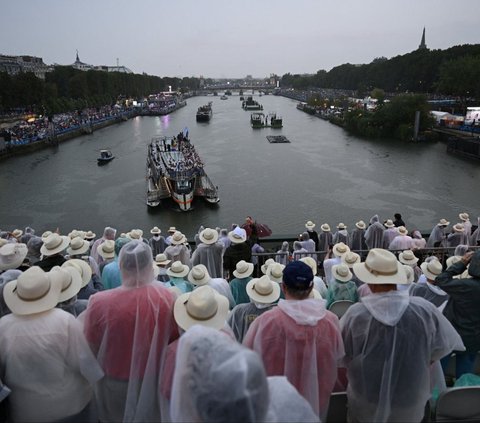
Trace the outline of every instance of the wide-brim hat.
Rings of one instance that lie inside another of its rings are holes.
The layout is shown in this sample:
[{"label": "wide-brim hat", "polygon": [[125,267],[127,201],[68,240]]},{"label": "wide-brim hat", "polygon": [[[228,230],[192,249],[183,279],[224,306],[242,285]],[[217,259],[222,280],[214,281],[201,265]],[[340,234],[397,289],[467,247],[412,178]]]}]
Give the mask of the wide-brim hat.
[{"label": "wide-brim hat", "polygon": [[340,257],[350,251],[350,249],[345,243],[341,242],[334,245],[332,250],[333,254],[337,257]]},{"label": "wide-brim hat", "polygon": [[462,260],[462,256],[451,256],[446,259],[446,264],[447,268],[456,263]]},{"label": "wide-brim hat", "polygon": [[151,234],[159,234],[161,233],[161,229],[156,226],[154,226],[150,231]]},{"label": "wide-brim hat", "polygon": [[246,230],[242,228],[237,226],[231,231],[227,234],[228,238],[231,242],[235,244],[239,244],[245,242],[247,238]]},{"label": "wide-brim hat", "polygon": [[344,223],[340,222],[337,226],[337,229],[342,229],[340,230],[347,229],[347,227]]},{"label": "wide-brim hat", "polygon": [[59,253],[65,250],[69,245],[71,239],[67,236],[62,236],[57,233],[52,233],[46,237],[43,241],[44,242],[40,250],[41,254],[44,256],[51,256],[55,254]]},{"label": "wide-brim hat", "polygon": [[453,225],[452,229],[456,232],[463,233],[465,229],[464,230],[464,225],[462,223],[458,223],[454,225]]},{"label": "wide-brim hat", "polygon": [[349,251],[341,256],[341,259],[342,263],[346,264],[350,269],[353,268],[353,265],[361,262],[361,258],[359,254],[355,253],[356,252]]},{"label": "wide-brim hat", "polygon": [[42,241],[46,241],[44,240],[54,232],[48,230],[44,232],[43,232],[41,236]]},{"label": "wide-brim hat", "polygon": [[310,220],[306,222],[305,227],[309,230],[313,230],[315,228],[316,224]]},{"label": "wide-brim hat", "polygon": [[166,265],[170,263],[171,262],[164,253],[159,253],[161,254],[157,254],[155,258],[155,264],[158,265]]},{"label": "wide-brim hat", "polygon": [[281,283],[283,278],[283,270],[285,267],[285,265],[278,263],[272,263],[268,268],[266,274],[272,281],[279,283]]},{"label": "wide-brim hat", "polygon": [[343,282],[347,282],[351,280],[353,276],[349,268],[346,264],[341,263],[336,265],[332,266],[332,276],[336,279]]},{"label": "wide-brim hat", "polygon": [[85,233],[85,237],[83,237],[87,240],[91,240],[95,238],[96,236],[97,235],[90,230],[89,230]]},{"label": "wide-brim hat", "polygon": [[70,259],[62,264],[61,268],[68,267],[73,267],[78,270],[81,276],[82,283],[80,289],[88,284],[92,277],[92,270],[89,264],[85,261],[81,259]]},{"label": "wide-brim hat", "polygon": [[205,265],[201,264],[200,264],[193,266],[193,268],[189,271],[188,276],[188,280],[193,284],[197,286],[205,285],[210,281],[211,277],[209,274],[208,270]]},{"label": "wide-brim hat", "polygon": [[132,229],[128,234],[127,232],[127,236],[131,238],[132,239],[136,240],[140,240],[142,237],[143,233],[144,232],[138,229]]},{"label": "wide-brim hat", "polygon": [[395,227],[395,225],[391,219],[388,219],[384,224],[385,227],[390,228]]},{"label": "wide-brim hat", "polygon": [[459,214],[459,218],[463,221],[468,221],[469,219],[469,214],[464,212]]},{"label": "wide-brim hat", "polygon": [[397,232],[402,236],[406,236],[408,234],[408,230],[403,226],[401,226],[397,228]]},{"label": "wide-brim hat", "polygon": [[437,276],[439,276],[443,271],[442,265],[439,260],[430,260],[432,261],[422,263],[420,267],[423,273],[427,278],[431,280],[435,280]]},{"label": "wide-brim hat", "polygon": [[272,281],[266,274],[260,278],[256,278],[249,281],[246,286],[246,292],[250,299],[258,303],[265,304],[269,304],[273,303],[279,299],[280,295],[280,285],[276,282]]},{"label": "wide-brim hat", "polygon": [[320,227],[323,232],[330,232],[331,230],[331,229],[328,223],[325,223],[320,226],[322,227]]},{"label": "wide-brim hat", "polygon": [[70,255],[80,255],[85,253],[89,250],[90,246],[90,242],[87,240],[82,239],[80,236],[78,236],[71,239],[69,247],[67,249],[67,253]]},{"label": "wide-brim hat", "polygon": [[59,272],[46,272],[37,266],[33,266],[21,274],[17,279],[7,283],[4,287],[3,292],[5,302],[13,314],[22,315],[28,315],[42,312],[53,309],[58,303],[59,297],[62,287],[63,275]]},{"label": "wide-brim hat", "polygon": [[306,264],[311,268],[314,275],[318,274],[317,273],[317,262],[311,256],[308,256],[300,258],[300,261],[304,262]]},{"label": "wide-brim hat", "polygon": [[172,234],[176,232],[178,230],[173,226],[169,228],[167,232],[169,233],[173,233]]},{"label": "wide-brim hat", "polygon": [[368,284],[407,284],[407,278],[403,266],[396,258],[394,254],[386,250],[377,248],[373,248],[369,252],[364,263],[358,263],[353,265],[353,270],[358,279]]},{"label": "wide-brim hat", "polygon": [[172,236],[170,241],[172,245],[179,245],[185,243],[187,240],[185,236],[181,232],[177,231],[172,235]]},{"label": "wide-brim hat", "polygon": [[437,223],[437,226],[447,226],[451,223],[450,222],[443,218]]},{"label": "wide-brim hat", "polygon": [[11,242],[6,242],[0,249],[0,271],[11,269],[15,269],[20,266],[23,262],[28,253],[28,249],[27,245],[23,243]]},{"label": "wide-brim hat", "polygon": [[399,261],[403,264],[409,265],[413,265],[416,264],[419,260],[411,250],[404,250],[406,251],[402,251],[399,255]]},{"label": "wide-brim hat", "polygon": [[357,228],[362,230],[366,228],[366,225],[364,221],[362,220],[361,220],[357,222],[356,221],[355,225]]},{"label": "wide-brim hat", "polygon": [[309,294],[308,298],[311,299],[323,299],[320,293],[317,289],[313,288],[312,288]]},{"label": "wide-brim hat", "polygon": [[115,241],[111,240],[106,240],[97,247],[97,252],[104,260],[111,259],[115,257]]},{"label": "wide-brim hat", "polygon": [[183,330],[187,330],[193,325],[198,324],[219,330],[224,327],[229,310],[229,301],[225,296],[221,295],[209,286],[201,286],[191,292],[180,295],[176,300],[174,306],[174,318],[177,323]]},{"label": "wide-brim hat", "polygon": [[243,260],[241,260],[236,264],[236,268],[233,272],[233,275],[237,278],[244,278],[249,277],[253,273],[254,267],[253,263],[250,263]]},{"label": "wide-brim hat", "polygon": [[86,238],[85,237],[85,232],[74,229],[68,235],[70,239],[75,239],[73,238],[80,237],[82,239]]},{"label": "wide-brim hat", "polygon": [[199,235],[200,241],[203,243],[208,245],[216,243],[218,239],[219,234],[218,233],[215,229],[209,228],[205,228]]},{"label": "wide-brim hat", "polygon": [[269,266],[275,263],[275,260],[271,258],[268,258],[262,266],[261,264],[261,270],[263,274],[266,274]]},{"label": "wide-brim hat", "polygon": [[77,295],[80,290],[82,286],[82,278],[79,270],[73,266],[69,266],[63,267],[56,266],[52,268],[51,272],[58,272],[62,274],[62,288],[58,300],[59,303],[66,301]]},{"label": "wide-brim hat", "polygon": [[18,238],[23,235],[23,231],[19,229],[16,229],[12,231],[12,235],[16,238]]},{"label": "wide-brim hat", "polygon": [[181,264],[183,263],[179,261],[175,261],[171,266],[171,267],[167,269],[167,276],[182,278],[188,274],[190,269],[188,265]]}]

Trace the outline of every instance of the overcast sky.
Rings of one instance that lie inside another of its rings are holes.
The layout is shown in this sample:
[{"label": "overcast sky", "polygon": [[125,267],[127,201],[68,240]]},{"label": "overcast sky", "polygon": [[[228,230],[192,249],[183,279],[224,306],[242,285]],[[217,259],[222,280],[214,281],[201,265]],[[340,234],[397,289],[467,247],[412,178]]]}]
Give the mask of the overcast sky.
[{"label": "overcast sky", "polygon": [[333,0],[123,0],[0,0],[0,54],[40,56],[48,64],[70,65],[74,62],[77,49],[82,61],[94,65],[115,65],[118,57],[120,63],[135,72],[163,76],[198,76],[227,78],[264,77],[272,73],[314,73],[321,69],[329,70],[333,67],[345,63],[369,63],[376,57],[384,56],[388,58],[414,51],[420,43],[423,27],[426,27],[426,42],[429,49],[445,49],[455,45],[480,43],[480,0]]}]

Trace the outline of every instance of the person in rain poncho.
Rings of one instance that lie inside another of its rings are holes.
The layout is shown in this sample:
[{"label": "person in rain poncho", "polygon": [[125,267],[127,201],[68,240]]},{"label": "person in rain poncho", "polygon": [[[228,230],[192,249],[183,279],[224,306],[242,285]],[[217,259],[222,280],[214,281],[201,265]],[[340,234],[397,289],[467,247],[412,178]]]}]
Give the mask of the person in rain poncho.
[{"label": "person in rain poncho", "polygon": [[102,237],[94,241],[94,242],[91,248],[91,255],[97,264],[100,265],[103,259],[102,258],[99,254],[98,251],[98,247],[106,240],[110,240],[115,241],[117,231],[115,228],[109,227],[105,227]]},{"label": "person in rain poncho", "polygon": [[308,233],[310,239],[314,241],[315,245],[315,250],[313,251],[319,251],[319,238],[318,234],[314,229],[316,225],[315,223],[310,220],[306,222],[305,227],[307,229]]},{"label": "person in rain poncho", "polygon": [[421,421],[424,415],[425,405],[431,396],[431,378],[435,371],[440,372],[438,360],[455,349],[460,350],[464,348],[461,339],[454,328],[435,306],[422,298],[409,296],[396,290],[397,284],[407,284],[407,278],[403,266],[390,251],[382,249],[371,249],[365,262],[354,265],[354,271],[359,278],[370,286],[373,293],[350,307],[340,321],[345,348],[345,364],[347,368],[348,382],[347,394],[348,398],[348,419],[353,422],[400,422]]},{"label": "person in rain poncho", "polygon": [[446,244],[446,230],[450,222],[442,218],[435,226],[432,230],[428,238],[427,243],[427,248],[431,248],[444,247]]},{"label": "person in rain poncho", "polygon": [[321,231],[319,234],[319,240],[318,251],[325,252],[321,254],[318,254],[318,261],[323,263],[324,258],[330,249],[330,246],[333,245],[333,235],[330,227],[326,222],[320,226]]},{"label": "person in rain poncho", "polygon": [[412,247],[411,245],[412,250],[415,250],[422,249],[426,248],[427,243],[425,239],[423,237],[419,230],[414,230],[411,232],[412,242]]},{"label": "person in rain poncho", "polygon": [[161,234],[161,229],[156,226],[154,226],[149,232],[153,235],[150,237],[148,241],[150,246],[152,250],[153,257],[155,257],[159,254],[163,253],[166,247],[165,239]]},{"label": "person in rain poncho", "polygon": [[183,293],[189,292],[193,290],[194,286],[185,278],[188,274],[190,270],[188,266],[183,264],[179,261],[175,261],[166,272],[169,279],[165,286],[172,286],[176,287]]},{"label": "person in rain poncho", "polygon": [[178,328],[173,318],[174,294],[160,282],[155,280],[151,248],[146,243],[139,241],[131,241],[121,248],[118,262],[122,277],[122,286],[111,290],[100,292],[90,297],[86,312],[82,314],[84,318],[84,332],[92,350],[105,373],[105,377],[99,383],[96,392],[99,420],[105,422],[161,421],[161,417],[158,390],[167,345],[178,337]]},{"label": "person in rain poncho", "polygon": [[228,236],[228,232],[230,232],[225,228],[220,229],[219,240],[223,245],[223,252],[231,245],[231,241]]},{"label": "person in rain poncho", "polygon": [[477,220],[477,227],[472,234],[470,238],[470,245],[475,246],[479,246],[480,244],[480,217],[478,217]]},{"label": "person in rain poncho", "polygon": [[303,257],[309,256],[311,255],[303,246],[301,241],[297,240],[293,242],[293,250],[292,252],[293,260],[296,261],[300,260]]},{"label": "person in rain poncho", "polygon": [[200,233],[200,238],[201,244],[197,246],[196,250],[193,253],[191,262],[193,266],[200,264],[205,265],[210,275],[214,278],[223,278],[223,244],[218,241],[218,233],[215,229],[207,228]]},{"label": "person in rain poncho", "polygon": [[433,304],[442,311],[448,299],[448,294],[437,286],[436,285],[435,281],[438,275],[442,274],[442,264],[437,260],[431,260],[433,261],[421,263],[421,269],[426,278],[426,283],[419,284],[417,283],[410,285],[409,290],[409,295],[421,297],[425,299]]},{"label": "person in rain poncho", "polygon": [[220,294],[226,297],[229,301],[229,308],[232,309],[236,305],[230,287],[228,283],[225,279],[221,278],[211,278],[211,277],[206,266],[202,264],[198,264],[191,269],[188,275],[188,281],[194,285],[194,290],[196,286],[197,287],[207,285],[216,290]]},{"label": "person in rain poncho", "polygon": [[127,244],[133,240],[125,236],[120,236],[115,242],[115,256],[114,260],[106,265],[103,270],[101,275],[103,285],[105,290],[116,288],[122,285],[122,281],[121,274],[118,261],[121,249]]},{"label": "person in rain poncho", "polygon": [[300,242],[303,248],[308,251],[308,252],[313,253],[317,250],[315,250],[316,247],[315,242],[311,239],[308,231],[306,231],[301,234],[301,240]]},{"label": "person in rain poncho", "polygon": [[229,280],[233,279],[233,272],[235,271],[237,263],[242,260],[248,262],[252,262],[252,254],[251,245],[245,241],[247,241],[247,235],[245,229],[237,226],[231,231],[227,235],[231,243],[225,250],[223,256],[223,266],[224,270],[228,276]]},{"label": "person in rain poncho", "polygon": [[329,253],[325,258],[323,265],[325,278],[325,282],[327,285],[333,280],[332,269],[333,266],[341,263],[342,257],[344,255],[350,251],[349,247],[343,243],[339,243],[334,245]]},{"label": "person in rain poncho", "polygon": [[463,224],[466,236],[469,237],[471,234],[472,228],[472,224],[469,218],[469,214],[465,212],[459,214],[459,218],[460,218],[462,224]]},{"label": "person in rain poncho", "polygon": [[329,283],[326,298],[326,306],[328,309],[333,302],[341,300],[346,300],[354,302],[357,302],[359,298],[358,296],[356,284],[352,279],[353,275],[346,264],[339,264],[332,267],[332,274],[335,279]]},{"label": "person in rain poncho", "polygon": [[196,325],[191,328],[180,338],[172,389],[171,412],[172,422],[216,422],[220,423],[253,422],[319,422],[318,418],[308,404],[284,377],[267,377],[261,360],[256,353],[223,336],[220,332],[210,328]]},{"label": "person in rain poncho", "polygon": [[456,223],[458,224],[453,225],[451,233],[447,235],[447,248],[454,248],[460,245],[469,245],[469,237],[465,231],[464,225],[460,223]]},{"label": "person in rain poncho", "polygon": [[390,244],[393,240],[399,234],[396,226],[391,219],[388,219],[384,224],[385,228],[384,233],[384,239],[383,248],[388,249]]},{"label": "person in rain poncho", "polygon": [[171,260],[167,259],[166,255],[164,253],[160,253],[155,256],[155,260],[154,262],[158,269],[158,273],[157,280],[164,283],[169,281],[169,277],[167,273],[168,267],[168,266],[171,262]]},{"label": "person in rain poncho", "polygon": [[342,242],[347,245],[349,245],[349,235],[347,230],[347,226],[343,223],[342,222],[337,225],[337,231],[333,236],[333,244],[336,244]]},{"label": "person in rain poncho", "polygon": [[389,245],[388,249],[392,251],[405,250],[409,250],[411,247],[412,243],[412,239],[408,234],[408,230],[404,227],[402,226],[397,228],[398,234],[391,242]]},{"label": "person in rain poncho", "polygon": [[170,245],[164,250],[164,254],[168,257],[166,258],[172,261],[172,262],[179,261],[184,265],[191,266],[190,257],[190,250],[186,247],[187,240],[184,234],[176,230],[170,238]]},{"label": "person in rain poncho", "polygon": [[237,305],[243,303],[249,303],[250,299],[246,291],[246,287],[248,282],[252,279],[252,275],[254,268],[253,263],[249,263],[242,260],[236,264],[236,269],[233,273],[234,279],[232,279],[230,283],[230,287],[234,300]]},{"label": "person in rain poncho", "polygon": [[31,237],[27,243],[28,252],[27,255],[26,259],[27,258],[31,266],[40,261],[41,255],[40,250],[43,244],[41,237],[35,236],[35,235]]},{"label": "person in rain poncho", "polygon": [[405,250],[398,254],[398,260],[403,264],[411,267],[413,271],[414,277],[414,282],[417,283],[419,279],[422,274],[422,270],[417,264],[420,258],[416,257],[416,256],[412,250]]},{"label": "person in rain poncho", "polygon": [[355,223],[355,227],[352,231],[350,235],[349,246],[351,250],[356,251],[362,251],[367,250],[367,246],[365,240],[365,236],[366,226],[365,221],[361,220]]},{"label": "person in rain poncho", "polygon": [[279,301],[278,306],[256,318],[250,327],[243,341],[244,345],[256,351],[262,358],[268,376],[281,375],[286,376],[289,381],[310,404],[322,421],[326,416],[329,400],[337,378],[337,362],[345,355],[337,316],[326,310],[324,301],[309,298],[313,285],[313,273],[310,267],[301,261],[293,261],[284,268],[282,289],[286,299]]},{"label": "person in rain poncho", "polygon": [[3,290],[5,285],[9,282],[17,279],[22,273],[22,271],[17,269],[10,269],[0,274],[0,318],[7,314],[10,314],[11,312],[6,303],[3,294]]},{"label": "person in rain poncho", "polygon": [[384,230],[385,230],[384,226],[380,223],[378,215],[374,215],[370,220],[369,225],[365,233],[365,241],[368,249],[377,248],[382,248],[384,244]]},{"label": "person in rain poncho", "polygon": [[72,315],[55,307],[59,300],[60,293],[67,279],[69,272],[54,270],[45,273],[41,268],[34,266],[6,284],[4,288],[5,300],[12,313],[0,318],[0,372],[2,379],[12,391],[9,397],[10,409],[12,422],[52,422],[70,417],[74,421],[95,421],[91,413],[90,403],[93,397],[93,385],[102,377],[103,373],[88,346],[79,323]]}]

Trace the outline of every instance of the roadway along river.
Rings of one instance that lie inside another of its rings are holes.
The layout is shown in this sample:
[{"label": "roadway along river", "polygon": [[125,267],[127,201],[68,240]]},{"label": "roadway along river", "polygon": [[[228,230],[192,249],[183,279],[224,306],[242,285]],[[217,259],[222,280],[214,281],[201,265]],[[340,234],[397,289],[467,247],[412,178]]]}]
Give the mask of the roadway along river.
[{"label": "roadway along river", "polygon": [[[94,230],[99,236],[105,226],[110,225],[123,232],[139,227],[149,236],[148,232],[155,224],[165,232],[169,226],[175,226],[192,238],[200,225],[228,227],[233,223],[243,223],[246,215],[268,224],[275,234],[293,234],[303,231],[305,220],[312,220],[319,224],[327,221],[332,227],[342,220],[351,229],[355,221],[362,219],[368,222],[373,213],[378,213],[382,221],[400,211],[409,229],[418,228],[429,231],[439,219],[445,217],[453,223],[458,222],[458,212],[468,211],[475,224],[480,211],[480,198],[478,194],[480,167],[478,162],[447,155],[444,143],[420,145],[404,144],[392,140],[372,141],[349,136],[343,129],[297,110],[295,101],[270,95],[257,98],[264,106],[264,113],[275,111],[283,117],[284,127],[281,131],[268,128],[252,130],[249,123],[250,113],[243,110],[237,94],[223,101],[218,97],[199,97],[188,99],[188,105],[170,115],[161,117],[139,117],[60,144],[57,149],[47,149],[1,162],[0,230],[11,230],[31,226],[40,232],[58,227],[64,234],[73,229]],[[153,136],[178,134],[186,126],[189,130],[190,137],[204,163],[206,171],[213,183],[219,186],[220,202],[218,207],[209,207],[200,198],[195,204],[195,210],[186,213],[163,207],[149,210],[145,204],[146,186],[145,181],[146,147]],[[208,123],[197,123],[195,119],[197,107],[213,100],[213,119]],[[116,158],[106,166],[97,166],[97,158],[101,148],[111,148]],[[290,144],[270,144],[265,137],[272,134],[283,135],[290,139]]]}]

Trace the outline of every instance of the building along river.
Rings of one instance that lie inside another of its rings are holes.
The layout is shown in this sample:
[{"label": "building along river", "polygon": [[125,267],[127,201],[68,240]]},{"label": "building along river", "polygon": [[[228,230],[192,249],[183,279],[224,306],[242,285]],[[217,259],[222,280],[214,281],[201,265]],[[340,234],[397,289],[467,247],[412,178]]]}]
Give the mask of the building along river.
[{"label": "building along river", "polygon": [[[468,212],[474,224],[480,212],[480,167],[478,161],[448,155],[444,143],[407,144],[392,140],[365,140],[351,136],[341,128],[297,110],[295,101],[270,95],[254,98],[263,104],[265,113],[274,112],[283,117],[283,129],[251,129],[250,113],[243,110],[237,94],[225,100],[215,97],[190,97],[187,106],[169,115],[158,117],[138,117],[62,143],[57,147],[47,148],[0,162],[1,176],[0,230],[11,230],[30,226],[41,232],[58,228],[65,234],[73,229],[92,230],[101,235],[104,227],[110,225],[124,233],[136,227],[144,230],[146,237],[153,226],[158,226],[165,232],[171,226],[176,226],[191,239],[200,226],[230,227],[232,223],[243,223],[247,214],[272,227],[274,235],[295,234],[303,231],[306,219],[320,224],[327,221],[334,228],[340,220],[352,228],[355,221],[362,219],[367,222],[377,212],[382,220],[393,217],[394,212],[400,212],[408,227],[429,231],[443,216],[455,224],[459,212]],[[188,126],[190,138],[204,163],[207,174],[219,188],[220,204],[212,207],[198,199],[191,212],[178,212],[171,203],[150,209],[146,206],[146,185],[145,178],[147,145],[153,136],[177,134]],[[209,123],[196,123],[196,108],[213,100],[213,117]],[[97,166],[98,151],[105,148],[111,149],[116,158],[105,166]],[[285,135],[292,143],[272,144],[266,140],[266,135]]]}]

